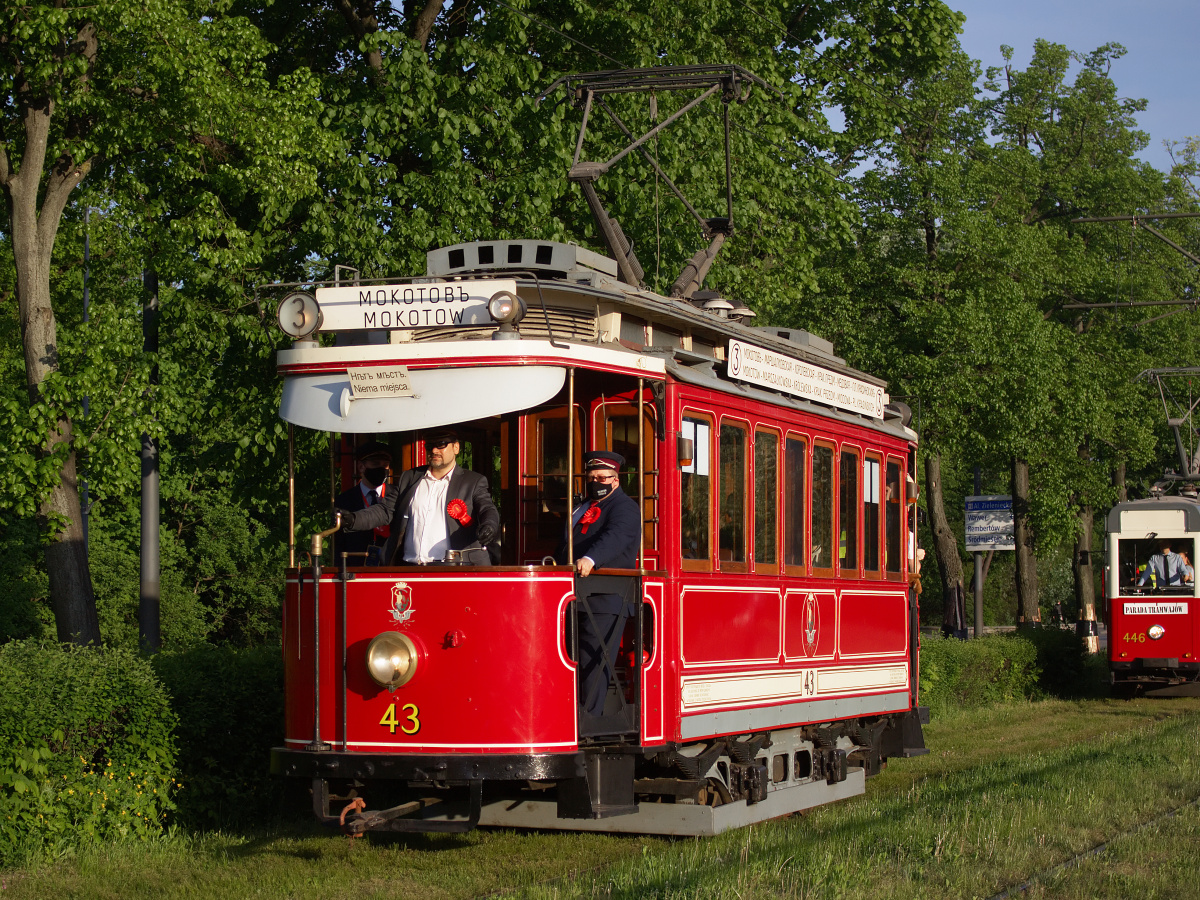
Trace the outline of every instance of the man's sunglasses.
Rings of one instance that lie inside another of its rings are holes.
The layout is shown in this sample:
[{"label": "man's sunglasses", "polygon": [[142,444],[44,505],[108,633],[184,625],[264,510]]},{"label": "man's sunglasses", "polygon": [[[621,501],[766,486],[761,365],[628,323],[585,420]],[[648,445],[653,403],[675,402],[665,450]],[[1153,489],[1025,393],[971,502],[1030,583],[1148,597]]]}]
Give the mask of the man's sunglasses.
[{"label": "man's sunglasses", "polygon": [[424,443],[427,450],[440,449],[444,449],[450,444],[456,442],[451,440],[442,440],[438,441],[428,441]]}]

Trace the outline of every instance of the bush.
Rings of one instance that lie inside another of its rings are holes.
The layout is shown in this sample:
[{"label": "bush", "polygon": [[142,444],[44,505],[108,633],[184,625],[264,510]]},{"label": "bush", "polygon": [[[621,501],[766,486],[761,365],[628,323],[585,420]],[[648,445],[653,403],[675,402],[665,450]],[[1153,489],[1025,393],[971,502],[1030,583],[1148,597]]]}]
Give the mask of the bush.
[{"label": "bush", "polygon": [[132,652],[25,641],[0,645],[0,865],[14,865],[42,852],[53,856],[82,844],[119,839],[150,839],[160,835],[166,815],[173,808],[174,720],[163,687],[147,662]]},{"label": "bush", "polygon": [[166,685],[179,723],[177,731],[179,779],[183,786],[177,798],[179,823],[192,828],[228,828],[248,824],[278,815],[288,799],[284,779],[269,775],[269,748],[281,744],[284,730],[283,665],[280,646],[242,650],[205,645],[184,651],[158,654],[153,664]]},{"label": "bush", "polygon": [[934,710],[982,706],[1035,696],[1038,689],[1039,670],[1035,645],[1021,637],[1005,635],[988,635],[967,641],[937,636],[922,635],[920,657],[920,701]]},{"label": "bush", "polygon": [[1107,669],[1102,656],[1093,656],[1087,652],[1085,643],[1072,629],[1032,628],[1017,633],[989,635],[966,641],[922,634],[920,661],[920,701],[932,709],[975,707],[1020,699],[1036,699],[1042,697],[1074,698],[1103,696],[1107,689]]}]

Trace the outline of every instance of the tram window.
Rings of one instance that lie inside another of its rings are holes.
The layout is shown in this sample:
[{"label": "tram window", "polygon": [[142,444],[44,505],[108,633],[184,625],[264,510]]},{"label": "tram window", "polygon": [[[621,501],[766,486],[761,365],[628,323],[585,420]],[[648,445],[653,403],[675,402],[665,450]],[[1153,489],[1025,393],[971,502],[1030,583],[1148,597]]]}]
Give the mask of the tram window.
[{"label": "tram window", "polygon": [[843,449],[841,453],[841,461],[839,483],[840,500],[839,511],[839,564],[842,571],[857,573],[858,563],[858,495],[859,455],[855,451]]},{"label": "tram window", "polygon": [[[635,499],[643,500],[637,485],[638,429],[636,406],[619,405],[616,411],[605,412],[605,429],[607,448],[622,455],[625,459],[626,471],[622,471],[622,483],[626,493]],[[657,516],[656,483],[656,446],[652,408],[647,404],[643,425],[643,437],[645,441],[645,453],[642,461],[644,485],[642,491],[645,496],[643,508],[647,520],[644,524],[644,545],[648,550],[655,547],[655,521]]]},{"label": "tram window", "polygon": [[747,433],[745,428],[723,421],[719,434],[720,461],[719,558],[726,562],[742,563],[746,562],[746,507]]},{"label": "tram window", "polygon": [[[1118,539],[1118,562],[1117,583],[1119,591],[1138,593],[1167,593],[1192,595],[1194,590],[1195,541],[1191,537],[1170,539]],[[1181,567],[1180,560],[1173,560],[1170,569],[1171,580],[1169,584],[1162,583],[1162,554],[1165,546],[1170,552],[1187,558],[1183,565],[1190,567],[1190,571]],[[1159,560],[1152,565],[1153,556],[1159,556]],[[1152,572],[1146,576],[1147,569]]]},{"label": "tram window", "polygon": [[807,459],[807,444],[804,439],[789,435],[785,443],[785,480],[784,541],[786,566],[805,568],[807,563],[805,552],[805,515]]},{"label": "tram window", "polygon": [[897,461],[889,459],[886,466],[885,553],[885,564],[887,573],[901,573],[901,521],[902,505],[900,465]]},{"label": "tram window", "polygon": [[833,569],[834,505],[834,452],[832,447],[816,444],[814,448],[813,459],[812,492],[812,541],[811,556],[814,569]]},{"label": "tram window", "polygon": [[[522,478],[524,484],[522,509],[523,526],[528,529],[525,550],[539,554],[552,553],[564,535],[568,485],[567,444],[567,419],[563,408],[537,413],[529,418],[529,437],[532,451],[528,463],[531,467]],[[578,417],[573,415],[574,439],[574,471],[579,472],[582,452],[582,434]]]},{"label": "tram window", "polygon": [[756,566],[777,566],[778,560],[777,550],[778,470],[778,436],[771,432],[759,430],[755,432],[754,449],[754,557]]},{"label": "tram window", "polygon": [[710,556],[709,548],[711,493],[710,449],[711,427],[709,422],[698,418],[684,417],[679,437],[691,440],[693,444],[693,458],[691,462],[681,466],[681,549],[683,560],[708,560]]},{"label": "tram window", "polygon": [[880,474],[880,459],[867,456],[864,465],[863,500],[863,545],[864,569],[869,573],[878,573],[880,566]]}]

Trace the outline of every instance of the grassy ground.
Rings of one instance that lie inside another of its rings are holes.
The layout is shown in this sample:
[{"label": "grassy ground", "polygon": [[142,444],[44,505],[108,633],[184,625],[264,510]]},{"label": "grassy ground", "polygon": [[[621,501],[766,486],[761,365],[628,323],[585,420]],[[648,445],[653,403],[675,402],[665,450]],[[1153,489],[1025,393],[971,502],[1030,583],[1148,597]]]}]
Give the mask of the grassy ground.
[{"label": "grassy ground", "polygon": [[[1131,834],[1126,832],[1200,796],[1200,704],[1190,700],[1130,702],[1038,703],[947,715],[927,727],[928,757],[896,761],[856,800],[706,840],[488,831],[461,836],[371,837],[353,843],[305,825],[247,835],[178,837],[145,847],[117,847],[19,871],[0,872],[0,897],[9,898],[224,897],[355,898],[392,897],[459,898],[494,894],[534,898],[593,897],[822,897],[989,897],[1042,871],[1027,897],[1200,897],[1200,812],[1194,805]],[[1057,873],[1053,867],[1105,841],[1106,852]]]}]

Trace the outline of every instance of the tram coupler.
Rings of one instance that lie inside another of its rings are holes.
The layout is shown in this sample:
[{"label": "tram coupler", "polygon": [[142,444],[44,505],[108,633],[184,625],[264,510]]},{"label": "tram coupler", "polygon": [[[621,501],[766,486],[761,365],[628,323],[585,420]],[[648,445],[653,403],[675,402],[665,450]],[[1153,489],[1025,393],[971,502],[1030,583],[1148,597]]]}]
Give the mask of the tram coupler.
[{"label": "tram coupler", "polygon": [[[365,798],[359,797],[340,798],[351,800],[336,816],[330,808],[331,798],[326,779],[316,778],[313,782],[313,802],[315,815],[322,824],[338,828],[347,836],[356,837],[368,832],[459,833],[470,831],[477,827],[482,809],[482,780],[476,779],[468,782],[468,797],[465,803],[448,801],[442,797],[419,797],[385,810],[367,810]],[[436,810],[431,816],[427,814],[430,809]]]}]

